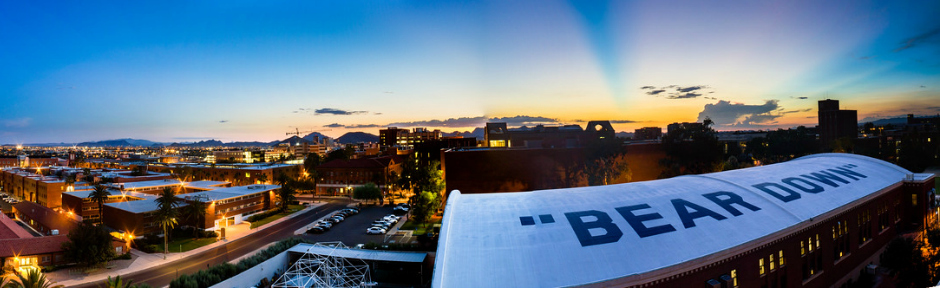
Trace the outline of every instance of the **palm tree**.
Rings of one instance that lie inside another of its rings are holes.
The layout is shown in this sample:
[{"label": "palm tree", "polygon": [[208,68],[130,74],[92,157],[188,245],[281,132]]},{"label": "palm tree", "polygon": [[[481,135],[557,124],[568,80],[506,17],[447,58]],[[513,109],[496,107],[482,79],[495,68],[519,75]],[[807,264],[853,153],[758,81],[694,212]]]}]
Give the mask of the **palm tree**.
[{"label": "palm tree", "polygon": [[199,226],[204,226],[204,217],[209,206],[205,203],[209,200],[205,195],[199,195],[189,199],[188,206],[183,208],[183,217],[189,221],[191,221],[194,223],[193,230],[195,239],[198,235],[197,234],[197,229],[202,228]]},{"label": "palm tree", "polygon": [[98,204],[99,223],[103,221],[103,205],[111,194],[107,189],[108,188],[99,184],[96,184],[93,191],[88,195],[94,202]]},{"label": "palm tree", "polygon": [[288,211],[289,206],[290,202],[294,201],[296,198],[294,194],[295,192],[294,188],[290,185],[286,185],[281,187],[278,193],[281,203],[281,210],[285,212]]},{"label": "palm tree", "polygon": [[63,288],[63,285],[55,285],[54,282],[47,280],[45,276],[37,269],[28,269],[25,277],[20,273],[15,273],[18,279],[14,279],[11,283],[7,284],[6,287],[27,288]]},{"label": "palm tree", "polygon": [[156,222],[160,224],[164,232],[164,259],[166,259],[166,255],[168,252],[168,243],[169,235],[168,230],[174,228],[177,223],[178,223],[176,218],[178,213],[176,209],[181,203],[182,199],[176,196],[175,192],[169,187],[165,187],[159,195],[159,196],[155,201],[159,207],[156,216]]},{"label": "palm tree", "polygon": [[258,176],[259,180],[263,186],[264,188],[264,183],[265,185],[268,180],[268,178],[267,174],[262,173],[262,174]]},{"label": "palm tree", "polygon": [[67,189],[72,187],[76,181],[76,176],[74,174],[66,176],[64,181],[67,188]]},{"label": "palm tree", "polygon": [[119,275],[112,279],[110,275],[108,278],[104,283],[106,288],[133,288],[138,286],[132,285],[133,281],[129,280],[125,283],[121,277],[120,275]]}]

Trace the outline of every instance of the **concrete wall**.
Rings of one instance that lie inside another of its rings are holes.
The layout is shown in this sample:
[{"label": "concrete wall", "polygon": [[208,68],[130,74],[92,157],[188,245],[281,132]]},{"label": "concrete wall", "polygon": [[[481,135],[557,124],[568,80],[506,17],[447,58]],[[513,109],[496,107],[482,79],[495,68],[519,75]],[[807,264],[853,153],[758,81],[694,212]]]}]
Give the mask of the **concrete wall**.
[{"label": "concrete wall", "polygon": [[222,282],[210,287],[213,288],[244,288],[253,287],[260,282],[262,278],[270,278],[276,274],[280,274],[288,269],[289,259],[289,251],[285,251],[256,266]]}]

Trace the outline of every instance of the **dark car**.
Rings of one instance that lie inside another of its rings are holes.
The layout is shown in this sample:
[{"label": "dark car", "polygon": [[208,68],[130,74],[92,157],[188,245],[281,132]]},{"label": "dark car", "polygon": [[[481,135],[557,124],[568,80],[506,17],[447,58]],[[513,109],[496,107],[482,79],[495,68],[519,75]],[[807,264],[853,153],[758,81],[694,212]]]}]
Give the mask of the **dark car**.
[{"label": "dark car", "polygon": [[307,234],[320,234],[325,232],[327,230],[319,226],[316,226],[311,228],[306,231]]}]

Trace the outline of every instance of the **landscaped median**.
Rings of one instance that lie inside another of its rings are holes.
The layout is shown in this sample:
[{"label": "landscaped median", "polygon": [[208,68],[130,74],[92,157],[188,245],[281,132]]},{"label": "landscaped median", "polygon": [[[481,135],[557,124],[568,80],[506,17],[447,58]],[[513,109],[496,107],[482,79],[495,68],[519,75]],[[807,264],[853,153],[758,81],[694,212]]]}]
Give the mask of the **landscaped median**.
[{"label": "landscaped median", "polygon": [[246,221],[251,223],[250,228],[253,229],[264,225],[286,216],[307,208],[303,205],[289,205],[287,211],[282,211],[274,210],[250,216]]},{"label": "landscaped median", "polygon": [[223,263],[212,267],[206,270],[201,270],[190,275],[185,274],[172,281],[169,286],[171,288],[194,287],[209,287],[223,281],[249,269],[283,252],[300,243],[309,243],[299,238],[291,238],[280,241],[250,257],[241,260],[236,264]]},{"label": "landscaped median", "polygon": [[403,224],[398,228],[399,231],[404,230],[413,230],[412,235],[420,235],[427,234],[433,228],[435,224],[442,224],[442,217],[433,216],[428,223],[417,224],[413,219],[414,218],[410,218]]}]

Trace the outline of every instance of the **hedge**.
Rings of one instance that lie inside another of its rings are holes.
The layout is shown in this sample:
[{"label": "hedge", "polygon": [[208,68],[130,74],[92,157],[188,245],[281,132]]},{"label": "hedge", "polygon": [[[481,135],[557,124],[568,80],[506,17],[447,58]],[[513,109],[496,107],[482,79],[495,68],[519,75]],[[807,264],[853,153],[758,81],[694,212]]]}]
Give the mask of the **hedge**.
[{"label": "hedge", "polygon": [[236,264],[223,263],[212,267],[206,270],[201,270],[191,275],[182,275],[171,281],[169,288],[191,288],[209,287],[223,281],[249,269],[283,252],[300,243],[310,243],[300,238],[290,238],[281,241],[251,256],[241,260]]}]

